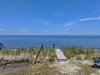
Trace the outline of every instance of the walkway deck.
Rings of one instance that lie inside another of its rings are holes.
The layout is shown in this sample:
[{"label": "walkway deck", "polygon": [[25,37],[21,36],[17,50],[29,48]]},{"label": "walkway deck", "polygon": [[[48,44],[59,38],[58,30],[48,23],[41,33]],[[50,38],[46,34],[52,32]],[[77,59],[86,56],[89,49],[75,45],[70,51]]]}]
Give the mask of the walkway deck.
[{"label": "walkway deck", "polygon": [[60,61],[66,61],[67,59],[63,53],[60,49],[55,49],[57,57],[57,60]]}]

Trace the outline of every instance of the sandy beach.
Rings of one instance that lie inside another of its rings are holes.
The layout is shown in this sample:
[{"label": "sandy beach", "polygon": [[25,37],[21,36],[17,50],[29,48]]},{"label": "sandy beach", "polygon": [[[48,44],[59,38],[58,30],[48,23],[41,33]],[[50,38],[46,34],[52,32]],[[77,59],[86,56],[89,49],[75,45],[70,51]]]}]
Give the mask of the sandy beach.
[{"label": "sandy beach", "polygon": [[[33,75],[35,74],[40,75],[41,72],[41,75],[46,75],[44,74],[53,75],[96,75],[100,74],[100,72],[99,68],[94,68],[92,67],[93,63],[94,60],[92,58],[99,56],[98,51],[99,53],[99,49],[84,48],[82,49],[83,48],[72,48],[72,47],[70,48],[61,48],[61,50],[63,51],[58,51],[58,53],[59,54],[59,52],[62,52],[61,54],[63,55],[63,54],[65,55],[64,58],[66,57],[67,58],[66,60],[62,60],[63,58],[62,59],[58,61],[57,56],[56,57],[57,53],[54,51],[58,50],[56,49],[57,50],[50,48],[43,48],[43,49],[40,53],[38,57],[37,62],[38,63],[34,64],[35,58],[36,58],[39,51],[39,47],[37,50],[36,48],[32,49],[27,49],[21,50],[17,49],[13,51],[12,52],[9,48],[7,51],[2,50],[0,56],[1,61],[0,63],[2,62],[1,67],[0,65],[0,73],[3,75],[10,73],[11,74],[15,74],[16,72],[16,75],[18,71],[24,74],[24,73],[28,72],[29,73],[25,75],[31,74]],[[6,66],[5,65],[2,65],[4,63],[9,63]],[[17,54],[13,54],[14,52],[18,52]],[[80,49],[82,53],[78,53],[80,52]],[[28,59],[30,61],[25,61]],[[70,54],[69,52],[71,52],[71,56]],[[6,67],[3,69],[4,66]],[[59,56],[58,54],[58,57],[60,58]],[[43,71],[40,70],[42,69]],[[27,64],[28,62],[28,66]],[[84,53],[83,51],[84,50]]]}]

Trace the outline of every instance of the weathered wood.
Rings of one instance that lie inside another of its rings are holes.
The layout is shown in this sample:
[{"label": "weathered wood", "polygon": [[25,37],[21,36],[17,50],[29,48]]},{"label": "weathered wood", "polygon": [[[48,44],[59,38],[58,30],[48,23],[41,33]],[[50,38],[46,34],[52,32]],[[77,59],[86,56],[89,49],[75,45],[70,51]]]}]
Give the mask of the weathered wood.
[{"label": "weathered wood", "polygon": [[7,63],[5,63],[3,68],[4,70],[7,65]]},{"label": "weathered wood", "polygon": [[53,47],[55,50],[55,43],[53,43]]},{"label": "weathered wood", "polygon": [[0,65],[0,66],[4,66],[3,69],[5,69],[8,64],[11,64],[20,63],[24,62],[22,63],[27,63],[27,65],[28,67],[29,59],[26,60],[18,61],[14,60],[16,61],[7,61],[4,63]]},{"label": "weathered wood", "polygon": [[34,64],[35,64],[40,53],[43,48],[43,44],[42,44],[40,49],[38,53],[34,62]]},{"label": "weathered wood", "polygon": [[0,44],[0,49],[1,51],[4,47],[5,50],[5,46],[1,43]]},{"label": "weathered wood", "polygon": [[66,61],[67,59],[63,53],[60,49],[55,49],[57,57],[57,60],[60,61]]}]

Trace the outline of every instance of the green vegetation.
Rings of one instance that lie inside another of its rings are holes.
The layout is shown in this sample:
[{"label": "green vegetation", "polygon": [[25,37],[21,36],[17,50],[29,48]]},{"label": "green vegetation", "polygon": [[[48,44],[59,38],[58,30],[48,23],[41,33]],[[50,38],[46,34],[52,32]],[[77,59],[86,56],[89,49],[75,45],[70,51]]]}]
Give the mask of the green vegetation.
[{"label": "green vegetation", "polygon": [[20,53],[24,53],[27,52],[27,49],[23,48],[18,48],[16,49],[6,49],[0,50],[0,54],[7,55],[20,55]]},{"label": "green vegetation", "polygon": [[[23,59],[8,60],[4,60],[2,57],[0,60],[0,65],[2,65],[6,63],[7,62],[14,62],[12,63],[16,62],[14,63],[19,62],[28,62],[29,66],[28,64],[27,70],[21,70],[13,72],[13,71],[9,73],[4,74],[0,74],[1,75],[52,75],[58,73],[54,71],[52,67],[51,69],[48,64],[50,64],[54,61],[55,61],[56,56],[54,48],[45,48],[43,47],[40,53],[37,61],[41,62],[43,62],[42,64],[38,64],[37,62],[37,64],[33,64],[34,59],[35,61],[36,56],[38,53],[40,49],[41,48],[28,48],[30,49],[26,48],[22,48],[12,49],[8,49],[0,50],[0,55],[4,55],[3,56],[7,55],[10,56],[8,55],[17,56],[23,55],[23,54],[27,56],[28,54],[28,58],[25,59],[21,58]],[[95,49],[91,48],[75,47],[65,47],[61,48],[61,49],[65,56],[69,59],[73,57],[77,57],[77,60],[81,60],[81,55],[85,55],[85,59],[91,59],[91,55],[92,56],[97,53],[99,53],[100,55],[100,52],[96,52]],[[41,60],[42,58],[42,61]]]},{"label": "green vegetation", "polygon": [[49,52],[50,56],[49,62],[50,61],[54,61],[56,57],[55,51],[54,48],[50,48]]},{"label": "green vegetation", "polygon": [[[32,75],[33,72],[34,74],[35,75],[44,75],[51,74],[52,75],[52,72],[50,72],[50,69],[48,65],[43,64],[43,66],[39,65],[39,64],[34,64],[32,63],[36,57],[36,56],[38,53],[40,49],[41,48],[28,48],[30,49],[24,48],[18,48],[16,49],[5,49],[0,51],[0,54],[4,56],[8,56],[11,55],[13,56],[11,57],[16,56],[16,57],[22,55],[23,54],[27,56],[28,54],[28,58],[26,59],[20,58],[22,59],[17,59],[17,58],[13,60],[6,60],[2,58],[0,61],[0,64],[1,66],[8,62],[8,63],[12,63],[13,65],[13,63],[22,62],[28,62],[28,64],[36,68],[32,69],[34,68],[30,68],[30,66],[27,67],[30,69],[24,70],[22,70],[14,72],[13,71],[9,73],[3,74],[6,75]],[[40,61],[42,62],[44,60],[46,60],[46,56],[47,57],[47,61],[44,62],[49,62],[53,61],[51,62],[55,61],[55,58],[56,56],[54,48],[43,48],[40,53],[37,62],[39,60]],[[39,59],[42,58],[43,60],[42,61]],[[38,66],[39,68],[37,68],[37,65],[38,65],[40,66]],[[42,69],[39,69],[40,67]],[[42,71],[40,70],[43,69]],[[0,75],[2,75],[1,73]]]},{"label": "green vegetation", "polygon": [[[19,62],[28,60],[29,63],[31,63],[35,60],[36,56],[38,53],[40,49],[41,48],[17,48],[15,49],[6,49],[0,50],[0,56],[1,54],[2,58],[0,58],[0,63],[2,66],[2,64],[7,62],[5,61],[10,62],[12,62],[10,61],[15,62]],[[55,55],[56,57],[54,48],[43,48],[40,53],[38,58],[43,60],[39,60],[42,61],[46,59],[46,57],[48,57],[48,61],[54,61],[55,59]],[[12,56],[10,57],[12,58],[10,58],[4,59],[6,55],[6,57]],[[14,56],[16,58],[12,59]],[[18,57],[18,58],[17,59],[17,57]],[[20,57],[22,58],[19,58]],[[24,59],[24,57],[25,57],[25,58]],[[1,64],[1,62],[2,62],[2,63]]]},{"label": "green vegetation", "polygon": [[93,48],[89,48],[77,47],[65,47],[61,48],[61,49],[67,58],[70,59],[70,58],[75,56],[78,55],[84,54],[86,57],[86,59],[90,58],[90,57],[94,52]]}]

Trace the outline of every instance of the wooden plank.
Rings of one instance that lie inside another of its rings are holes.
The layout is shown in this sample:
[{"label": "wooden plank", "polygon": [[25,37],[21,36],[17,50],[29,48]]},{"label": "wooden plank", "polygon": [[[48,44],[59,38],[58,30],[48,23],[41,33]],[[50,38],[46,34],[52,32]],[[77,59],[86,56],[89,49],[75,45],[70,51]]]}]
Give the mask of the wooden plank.
[{"label": "wooden plank", "polygon": [[57,60],[60,61],[66,61],[67,59],[63,53],[60,49],[55,49],[56,54],[57,56]]}]

